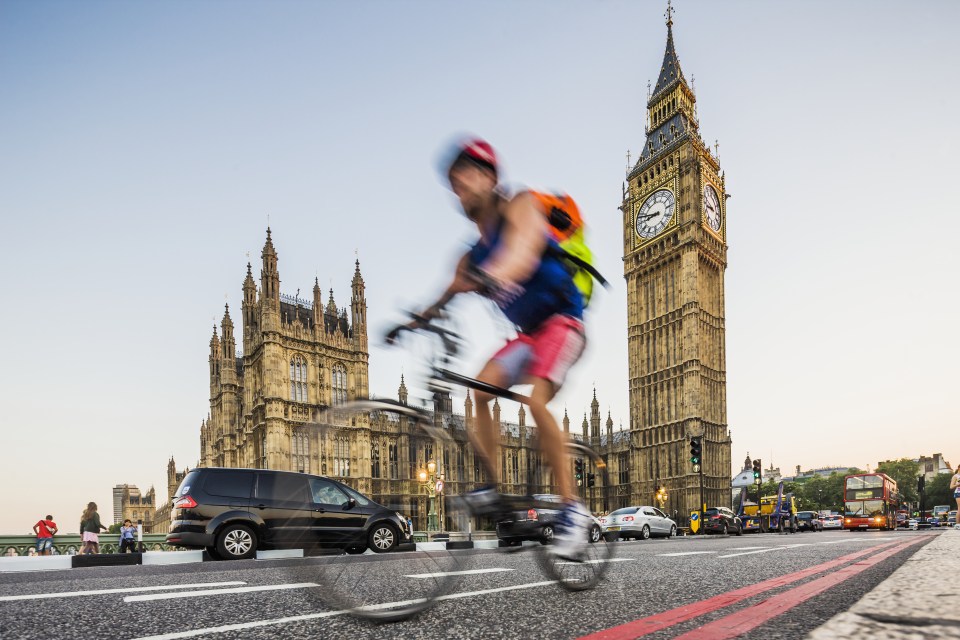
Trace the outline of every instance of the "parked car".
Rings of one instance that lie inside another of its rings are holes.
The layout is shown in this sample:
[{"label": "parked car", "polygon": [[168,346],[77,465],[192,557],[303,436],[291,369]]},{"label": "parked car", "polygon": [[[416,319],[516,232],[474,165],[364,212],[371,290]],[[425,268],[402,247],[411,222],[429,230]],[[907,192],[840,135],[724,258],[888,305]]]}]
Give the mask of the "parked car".
[{"label": "parked car", "polygon": [[[509,518],[499,520],[496,524],[496,528],[498,539],[509,545],[518,544],[525,540],[539,541],[544,544],[550,543],[554,537],[555,527],[555,522],[560,510],[561,497],[557,495],[545,494],[536,494],[532,497],[538,502],[557,503],[557,508],[531,508],[517,511]],[[601,525],[595,517],[589,533],[589,542],[598,542],[601,537]]]},{"label": "parked car", "polygon": [[739,536],[743,534],[743,528],[741,520],[732,510],[724,507],[718,507],[714,508],[708,508],[704,513],[702,525],[705,533],[721,533],[725,535],[732,532]]},{"label": "parked car", "polygon": [[347,486],[329,478],[298,473],[258,469],[200,468],[189,472],[182,482],[173,499],[170,530],[166,538],[168,544],[182,547],[207,549],[211,556],[221,559],[240,559],[252,557],[258,549],[332,547],[360,554],[368,548],[376,552],[392,551],[398,544],[412,542],[412,532],[407,520],[402,514],[378,504]]},{"label": "parked car", "polygon": [[606,516],[599,519],[604,535],[618,535],[622,539],[647,539],[651,537],[671,537],[676,535],[677,524],[658,508],[650,506],[632,506],[615,510]]},{"label": "parked car", "polygon": [[820,516],[817,512],[811,511],[801,511],[796,514],[797,518],[797,531],[808,531],[818,532],[823,530],[823,524]]},{"label": "parked car", "polygon": [[830,515],[822,516],[821,521],[822,525],[822,529],[843,529],[843,516],[830,514]]}]

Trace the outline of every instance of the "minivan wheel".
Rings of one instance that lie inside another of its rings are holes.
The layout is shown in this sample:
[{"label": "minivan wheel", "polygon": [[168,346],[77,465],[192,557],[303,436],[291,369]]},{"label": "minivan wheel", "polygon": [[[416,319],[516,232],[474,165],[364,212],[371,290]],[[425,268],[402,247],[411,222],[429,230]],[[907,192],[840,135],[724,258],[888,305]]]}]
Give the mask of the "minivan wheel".
[{"label": "minivan wheel", "polygon": [[224,559],[248,559],[255,555],[257,548],[257,537],[253,530],[243,524],[231,524],[224,527],[217,536],[216,547],[217,554]]},{"label": "minivan wheel", "polygon": [[369,548],[376,553],[382,553],[391,551],[398,543],[397,534],[393,527],[385,523],[375,524],[371,530],[369,536]]}]

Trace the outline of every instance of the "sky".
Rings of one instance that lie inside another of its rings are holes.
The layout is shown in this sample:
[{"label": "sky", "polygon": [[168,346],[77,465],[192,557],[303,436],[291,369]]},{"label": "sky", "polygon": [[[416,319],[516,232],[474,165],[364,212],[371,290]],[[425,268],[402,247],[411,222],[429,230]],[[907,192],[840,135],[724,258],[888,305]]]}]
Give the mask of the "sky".
[{"label": "sky", "polygon": [[[395,2],[98,2],[0,1],[0,218],[5,241],[0,256],[0,334],[5,338],[1,374],[0,533],[25,533],[47,512],[71,526],[90,499],[110,515],[114,484],[154,485],[164,502],[167,459],[192,468],[199,458],[199,426],[209,409],[208,341],[228,302],[237,325],[248,253],[257,279],[267,225],[273,229],[283,293],[309,295],[315,278],[347,307],[355,259],[359,259],[369,307],[371,393],[394,397],[402,371],[417,397],[418,349],[386,349],[374,338],[406,309],[420,307],[441,289],[452,262],[474,236],[437,172],[437,161],[449,139],[465,131],[482,135],[498,149],[509,185],[562,189],[574,196],[586,217],[598,266],[613,287],[595,296],[588,319],[588,351],[552,406],[578,429],[595,389],[603,416],[629,429],[620,199],[628,158],[643,146],[647,84],[657,79],[666,39],[665,1]],[[956,407],[960,211],[955,194],[960,125],[957,121],[960,5],[953,2],[718,2],[676,0],[673,32],[681,69],[695,88],[702,136],[718,146],[728,191],[726,298],[728,419],[735,472],[747,453],[785,471],[842,465],[873,466],[880,460],[943,453],[953,465],[960,463],[960,427]],[[456,309],[472,342],[462,370],[474,371],[506,333],[481,302],[467,300]],[[505,403],[504,416],[515,420],[516,407]]]}]

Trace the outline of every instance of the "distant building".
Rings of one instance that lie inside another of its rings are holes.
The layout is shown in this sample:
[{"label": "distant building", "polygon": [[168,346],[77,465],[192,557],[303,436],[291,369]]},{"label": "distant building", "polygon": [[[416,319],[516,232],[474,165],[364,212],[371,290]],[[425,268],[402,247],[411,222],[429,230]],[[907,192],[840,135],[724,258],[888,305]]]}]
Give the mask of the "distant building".
[{"label": "distant building", "polygon": [[943,474],[949,474],[953,472],[953,467],[946,461],[941,453],[935,453],[930,456],[921,456],[917,461],[920,467],[920,472],[924,474],[926,481],[931,481],[936,475]]},{"label": "distant building", "polygon": [[819,468],[806,471],[801,471],[799,464],[796,468],[796,475],[792,477],[785,477],[781,480],[796,482],[804,482],[815,477],[829,477],[834,473],[843,474],[847,474],[856,468],[854,467],[844,466]]},{"label": "distant building", "polygon": [[[138,520],[142,520],[145,534],[152,532],[155,512],[155,491],[153,487],[144,495],[136,485],[123,484],[114,487],[114,523],[121,523],[126,519],[130,519],[135,525]],[[117,500],[118,492],[120,498],[119,511],[117,507]]]},{"label": "distant building", "polygon": [[176,491],[189,470],[189,468],[185,468],[181,471],[177,471],[174,459],[171,457],[168,462],[167,473],[167,501],[162,505],[157,508],[153,520],[152,533],[168,533],[171,521],[171,513],[173,498]]}]

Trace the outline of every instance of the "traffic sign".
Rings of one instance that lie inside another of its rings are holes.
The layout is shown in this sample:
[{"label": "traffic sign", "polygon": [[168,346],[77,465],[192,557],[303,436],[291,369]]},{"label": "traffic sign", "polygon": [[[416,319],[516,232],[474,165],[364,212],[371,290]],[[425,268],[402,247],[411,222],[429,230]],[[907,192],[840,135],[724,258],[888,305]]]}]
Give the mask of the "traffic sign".
[{"label": "traffic sign", "polygon": [[444,485],[444,484],[443,480],[437,480],[436,483],[435,487],[436,493],[442,493]]},{"label": "traffic sign", "polygon": [[700,521],[699,512],[693,511],[690,515],[690,527],[692,532],[695,533],[699,530],[700,525]]}]

